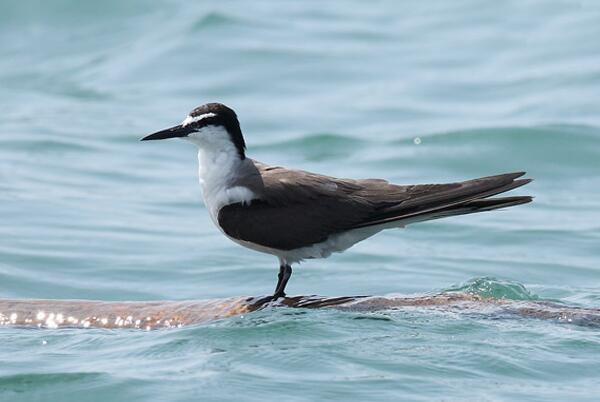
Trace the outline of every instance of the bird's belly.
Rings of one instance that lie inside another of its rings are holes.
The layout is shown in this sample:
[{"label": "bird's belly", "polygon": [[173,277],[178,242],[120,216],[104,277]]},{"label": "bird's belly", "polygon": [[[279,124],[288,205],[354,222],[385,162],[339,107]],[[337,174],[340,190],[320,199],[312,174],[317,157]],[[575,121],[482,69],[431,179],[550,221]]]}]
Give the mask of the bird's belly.
[{"label": "bird's belly", "polygon": [[222,231],[225,235],[228,238],[234,242],[240,245],[250,249],[256,251],[280,257],[285,250],[280,250],[265,246],[247,241],[239,239],[234,238],[228,235]]},{"label": "bird's belly", "polygon": [[291,264],[307,259],[328,258],[332,253],[343,252],[355,244],[367,238],[372,236],[381,230],[381,228],[375,227],[358,229],[337,234],[330,235],[325,241],[296,249],[286,250],[276,249],[247,241],[234,238],[225,234],[230,239],[236,243],[252,250],[276,256],[284,263]]}]

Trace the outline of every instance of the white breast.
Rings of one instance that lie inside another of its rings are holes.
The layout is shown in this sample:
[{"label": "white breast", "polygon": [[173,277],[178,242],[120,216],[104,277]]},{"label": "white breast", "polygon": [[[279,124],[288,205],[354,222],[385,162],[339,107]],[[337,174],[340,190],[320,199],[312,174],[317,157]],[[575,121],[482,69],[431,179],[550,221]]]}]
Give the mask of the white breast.
[{"label": "white breast", "polygon": [[222,127],[208,126],[199,133],[185,138],[198,145],[199,177],[204,202],[214,223],[218,226],[218,213],[221,208],[226,205],[239,202],[248,203],[257,196],[250,189],[232,184],[238,176],[239,168],[243,162],[240,158],[236,148],[232,143],[226,130]]}]

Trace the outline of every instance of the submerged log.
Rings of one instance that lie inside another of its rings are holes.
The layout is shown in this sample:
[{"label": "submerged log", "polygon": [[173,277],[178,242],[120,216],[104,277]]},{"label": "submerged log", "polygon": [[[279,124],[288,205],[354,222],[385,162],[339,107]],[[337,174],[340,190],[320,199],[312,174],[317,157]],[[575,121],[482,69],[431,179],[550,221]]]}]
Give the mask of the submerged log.
[{"label": "submerged log", "polygon": [[190,301],[109,302],[81,300],[38,300],[24,299],[0,300],[0,325],[5,326],[48,328],[126,328],[147,330],[165,328],[177,328],[245,314],[268,308],[333,308],[341,310],[370,312],[414,308],[482,315],[491,317],[516,316],[583,325],[600,326],[600,309],[568,306],[557,303],[538,301],[518,301],[485,297],[467,293],[443,293],[429,296],[402,297],[349,296],[345,297],[300,296],[281,298],[273,301],[271,297],[241,297],[221,299]]}]

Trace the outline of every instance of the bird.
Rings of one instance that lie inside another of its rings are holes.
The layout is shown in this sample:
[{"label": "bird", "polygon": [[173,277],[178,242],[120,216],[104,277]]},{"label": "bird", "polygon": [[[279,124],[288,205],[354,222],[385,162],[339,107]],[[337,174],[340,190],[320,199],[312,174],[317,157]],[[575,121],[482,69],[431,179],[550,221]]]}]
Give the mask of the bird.
[{"label": "bird", "polygon": [[397,185],[382,179],[358,179],[338,178],[310,172],[269,165],[247,157],[245,140],[235,111],[222,103],[207,103],[193,109],[180,124],[142,137],[141,141],[181,138],[194,144],[198,147],[199,177],[204,203],[213,222],[225,236],[242,246],[278,257],[279,271],[272,301],[286,296],[285,290],[292,273],[292,265],[307,259],[325,258],[334,253],[341,252],[385,229],[402,228],[409,224],[447,217],[493,210],[532,202],[532,196],[495,196],[529,183],[532,179],[522,178],[526,172],[507,173],[464,181],[440,184]]}]

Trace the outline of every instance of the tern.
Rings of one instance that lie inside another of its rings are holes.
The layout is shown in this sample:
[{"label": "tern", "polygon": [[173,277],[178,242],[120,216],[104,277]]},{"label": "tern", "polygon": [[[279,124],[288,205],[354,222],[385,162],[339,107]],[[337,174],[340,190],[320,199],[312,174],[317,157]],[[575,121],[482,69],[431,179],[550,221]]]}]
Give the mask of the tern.
[{"label": "tern", "polygon": [[276,256],[279,261],[278,281],[272,298],[285,297],[285,289],[292,273],[292,265],[306,259],[325,258],[336,252],[341,252],[385,229],[401,228],[409,224],[446,217],[493,210],[528,203],[533,199],[529,196],[492,197],[529,183],[532,179],[519,179],[525,172],[508,173],[459,182],[439,184],[396,185],[381,179],[342,179],[309,172],[268,165],[247,157],[245,142],[236,113],[230,108],[220,103],[208,103],[195,108],[187,116],[182,123],[146,136],[141,141],[182,138],[198,146],[199,176],[203,199],[212,220],[226,237],[247,248]]}]

